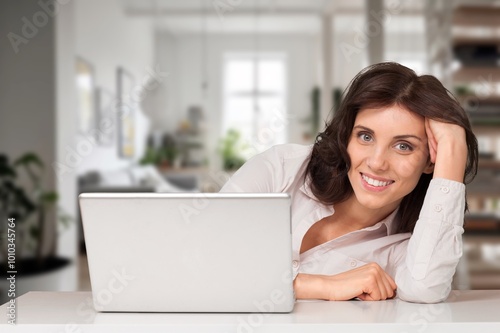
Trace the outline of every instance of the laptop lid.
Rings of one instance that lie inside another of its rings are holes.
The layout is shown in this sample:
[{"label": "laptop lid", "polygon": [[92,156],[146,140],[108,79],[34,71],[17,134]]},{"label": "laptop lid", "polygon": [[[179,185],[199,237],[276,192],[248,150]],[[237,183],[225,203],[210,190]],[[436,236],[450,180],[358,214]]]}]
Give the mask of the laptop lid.
[{"label": "laptop lid", "polygon": [[84,193],[79,196],[94,304],[96,311],[167,312],[290,312],[294,305],[290,216],[290,198],[288,194],[278,193],[255,194],[209,193]]}]

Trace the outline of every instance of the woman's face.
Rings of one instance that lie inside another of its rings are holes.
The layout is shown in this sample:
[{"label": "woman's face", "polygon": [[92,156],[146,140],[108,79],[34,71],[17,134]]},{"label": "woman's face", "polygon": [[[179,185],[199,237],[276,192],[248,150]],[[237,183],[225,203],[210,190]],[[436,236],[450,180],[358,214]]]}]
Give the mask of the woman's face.
[{"label": "woman's face", "polygon": [[428,146],[423,117],[394,104],[393,106],[376,109],[369,108],[363,109],[357,114],[347,149],[351,162],[351,167],[348,176],[358,202],[365,207],[371,209],[395,209],[399,204],[404,196],[410,193],[416,186],[422,173],[430,173],[433,169],[429,156]]}]

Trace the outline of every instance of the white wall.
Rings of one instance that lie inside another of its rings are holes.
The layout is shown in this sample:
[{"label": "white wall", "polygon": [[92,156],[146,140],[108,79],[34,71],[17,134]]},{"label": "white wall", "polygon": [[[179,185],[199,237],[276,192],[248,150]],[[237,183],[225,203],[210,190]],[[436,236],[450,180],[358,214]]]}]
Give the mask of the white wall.
[{"label": "white wall", "polygon": [[[202,41],[200,35],[173,35],[162,34],[157,37],[158,47],[157,57],[160,66],[170,73],[166,83],[162,88],[165,94],[158,97],[158,111],[155,115],[155,123],[160,124],[166,130],[173,130],[182,119],[186,118],[188,106],[195,104],[206,105],[206,116],[208,120],[208,137],[207,143],[212,163],[216,163],[217,157],[215,153],[218,141],[222,135],[222,131],[223,57],[226,52],[253,52],[255,37],[251,35],[209,35],[207,42],[207,58],[209,82],[207,98],[205,99],[201,86],[202,78]],[[286,54],[288,67],[288,89],[287,93],[288,115],[289,119],[288,142],[304,143],[302,136],[303,132],[307,130],[301,120],[309,116],[311,107],[310,102],[310,93],[313,87],[317,82],[317,54],[318,40],[312,35],[267,35],[259,37],[259,51],[268,52],[282,52]]]},{"label": "white wall", "polygon": [[[334,48],[333,52],[334,62],[333,70],[334,82],[335,87],[341,87],[345,89],[354,76],[362,69],[368,65],[367,50],[370,41],[374,40],[365,33],[367,25],[365,15],[339,15],[334,17]],[[420,32],[422,22],[415,19],[409,22],[416,24],[414,32],[403,19],[393,15],[388,24],[385,25],[384,32],[384,61],[398,61],[416,59],[420,59],[425,66],[426,61],[426,53],[425,34]]]},{"label": "white wall", "polygon": [[[94,67],[96,85],[107,89],[116,95],[116,70],[118,66],[122,66],[135,77],[135,86],[144,88],[144,81],[150,77],[150,73],[155,67],[153,60],[154,36],[151,21],[147,19],[127,17],[122,10],[122,1],[116,0],[101,1],[97,0],[75,1],[76,53]],[[111,170],[129,166],[134,160],[123,159],[118,156],[118,148],[116,144],[111,146],[104,146],[94,145],[90,153],[81,154],[82,158],[78,166],[78,172],[82,173],[91,170]],[[142,157],[143,151],[137,149],[144,146],[144,137],[149,127],[149,122],[142,111],[137,110],[136,114],[136,160]],[[146,89],[145,94],[145,99],[149,99],[152,92]],[[77,144],[85,141],[86,137],[78,136]],[[116,133],[117,118],[112,118]]]},{"label": "white wall", "polygon": [[[76,173],[68,172],[60,179],[52,166],[62,158],[63,147],[71,147],[76,116],[73,112],[75,108],[74,81],[74,56],[73,3],[58,6],[57,15],[50,1],[44,1],[48,6],[40,6],[40,2],[30,1],[0,1],[0,30],[3,36],[13,33],[24,40],[21,44],[13,46],[6,37],[0,40],[0,127],[0,151],[14,159],[27,152],[36,152],[45,164],[43,183],[45,190],[56,190],[59,195],[58,206],[76,221]],[[60,231],[57,243],[59,256],[73,258],[73,276],[58,290],[77,290],[76,267],[76,225],[73,223],[66,229]],[[51,250],[50,244],[56,235],[55,230],[60,226],[56,223],[55,210],[46,216],[46,226],[43,231],[46,243],[41,252],[46,253]]]},{"label": "white wall", "polygon": [[177,125],[182,115],[178,105],[179,99],[177,95],[179,89],[177,84],[180,77],[178,65],[178,59],[180,55],[177,51],[178,45],[178,38],[166,32],[164,33],[156,33],[154,41],[155,43],[155,63],[159,64],[160,68],[169,74],[163,83],[156,90],[152,92],[147,104],[145,107],[145,111],[150,118],[152,123],[152,131],[166,131],[171,132],[175,131]]},{"label": "white wall", "polygon": [[[0,6],[0,29],[2,36],[0,43],[0,152],[5,152],[13,160],[26,152],[34,152],[38,154],[46,166],[43,181],[46,190],[56,190],[56,177],[49,167],[56,158],[56,94],[55,87],[56,83],[55,70],[55,40],[54,36],[55,28],[54,20],[48,19],[45,25],[32,29],[26,28],[23,35],[24,18],[33,24],[33,15],[42,10],[36,2],[1,1]],[[17,45],[17,54],[6,36],[11,32],[26,40],[27,42]],[[55,225],[53,215],[48,215],[47,220],[48,225],[44,234],[50,239]]]},{"label": "white wall", "polygon": [[427,59],[426,40],[424,34],[412,33],[407,32],[405,33],[392,33],[387,36],[385,40],[386,41],[385,50],[385,57],[387,61],[396,61],[408,66],[415,70],[419,75],[428,73],[427,68]]},{"label": "white wall", "polygon": [[[54,69],[55,57],[54,23],[51,19],[43,28],[37,28],[37,33],[30,39],[26,38],[27,43],[19,44],[17,54],[6,36],[10,31],[22,37],[23,17],[31,21],[32,15],[41,9],[35,2],[8,2],[0,2],[0,30],[2,34],[0,49],[0,151],[5,152],[14,157],[31,150],[41,155],[46,163],[55,160],[54,144],[55,140],[55,73]],[[47,175],[46,185],[53,188],[55,183],[54,175]]]},{"label": "white wall", "polygon": [[[55,37],[56,41],[55,50],[56,60],[56,84],[55,88],[57,93],[56,112],[56,153],[57,161],[63,162],[67,156],[67,148],[75,148],[76,116],[75,110],[76,104],[76,91],[74,82],[75,78],[74,66],[75,56],[75,35],[74,18],[75,8],[74,3],[70,2],[63,6],[59,6],[59,14],[55,18],[56,28]],[[69,214],[74,217],[74,222],[72,223],[60,233],[58,240],[58,251],[60,255],[76,258],[78,254],[77,233],[78,235],[77,216],[77,198],[76,173],[73,171],[68,173],[60,172],[57,176],[57,190],[60,195],[59,204],[65,213]],[[54,171],[59,169],[53,167]]]}]

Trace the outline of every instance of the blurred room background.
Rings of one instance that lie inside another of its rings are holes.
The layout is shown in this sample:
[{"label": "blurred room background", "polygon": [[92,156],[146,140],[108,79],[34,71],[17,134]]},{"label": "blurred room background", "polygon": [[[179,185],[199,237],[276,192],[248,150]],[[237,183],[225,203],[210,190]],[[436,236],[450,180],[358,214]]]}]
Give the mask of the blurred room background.
[{"label": "blurred room background", "polygon": [[[419,73],[436,75],[462,104],[470,116],[480,147],[480,168],[476,180],[467,186],[470,211],[466,216],[464,253],[453,288],[474,289],[500,289],[500,1],[330,0],[11,0],[0,2],[0,182],[1,204],[1,262],[6,262],[6,219],[16,217],[17,265],[34,272],[19,276],[23,290],[90,290],[83,237],[77,202],[78,193],[93,191],[217,192],[234,171],[252,156],[274,145],[287,142],[310,144],[341,100],[343,91],[355,74],[367,65],[383,61],[397,61]],[[38,274],[45,266],[49,273]]]}]

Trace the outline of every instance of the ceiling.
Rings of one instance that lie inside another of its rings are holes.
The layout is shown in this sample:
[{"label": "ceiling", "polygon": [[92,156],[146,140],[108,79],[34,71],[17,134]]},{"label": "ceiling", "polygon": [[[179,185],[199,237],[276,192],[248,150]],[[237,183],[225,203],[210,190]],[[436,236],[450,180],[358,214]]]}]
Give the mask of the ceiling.
[{"label": "ceiling", "polygon": [[123,0],[126,6],[129,10],[146,11],[153,9],[166,13],[186,13],[199,11],[204,8],[214,12],[219,8],[225,8],[229,10],[234,14],[257,11],[262,12],[272,12],[277,13],[291,11],[306,13],[311,12],[319,13],[332,7],[356,10],[361,10],[364,6],[364,0],[337,0],[333,1],[329,0]]},{"label": "ceiling", "polygon": [[[183,33],[199,33],[205,31],[209,33],[271,33],[316,34],[321,31],[322,17],[329,15],[333,17],[334,24],[337,31],[352,30],[354,25],[362,27],[365,20],[365,0],[122,0],[125,12],[129,17],[151,19],[154,23],[156,30],[167,31],[174,34]],[[385,0],[387,9],[392,4],[402,4],[398,10],[392,12],[387,29],[400,31],[406,27],[414,31],[420,27],[413,22],[416,18],[421,20],[423,1],[419,0]]]}]

